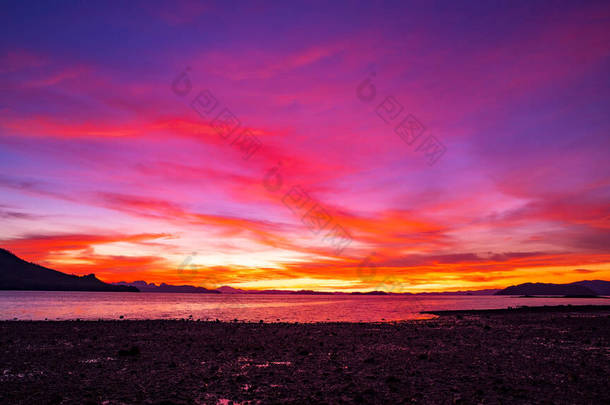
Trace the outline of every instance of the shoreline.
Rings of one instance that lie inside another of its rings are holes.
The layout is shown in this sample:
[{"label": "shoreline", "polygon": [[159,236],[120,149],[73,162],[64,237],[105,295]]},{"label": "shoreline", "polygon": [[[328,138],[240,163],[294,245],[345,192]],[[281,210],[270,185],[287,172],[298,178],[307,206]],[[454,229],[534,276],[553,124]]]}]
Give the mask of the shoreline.
[{"label": "shoreline", "polygon": [[0,403],[15,404],[43,403],[52,404],[227,404],[229,400],[241,403],[410,403],[427,404],[460,403],[610,403],[607,379],[610,369],[610,308],[577,309],[565,306],[560,310],[532,311],[528,309],[512,310],[502,313],[486,311],[422,320],[367,323],[274,323],[156,320],[69,321],[0,321]]},{"label": "shoreline", "polygon": [[442,310],[422,311],[421,314],[431,314],[439,316],[475,315],[500,315],[526,313],[564,313],[573,312],[577,313],[606,312],[610,311],[610,305],[569,305],[555,305],[551,306],[547,305],[539,306],[530,306],[524,305],[516,307],[503,308],[499,309],[486,309],[464,310]]}]

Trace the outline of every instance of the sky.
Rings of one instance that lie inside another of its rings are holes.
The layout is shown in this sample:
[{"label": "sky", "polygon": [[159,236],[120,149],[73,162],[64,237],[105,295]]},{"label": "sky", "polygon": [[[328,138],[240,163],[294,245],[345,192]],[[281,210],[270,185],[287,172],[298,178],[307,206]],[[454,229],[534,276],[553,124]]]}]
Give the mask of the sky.
[{"label": "sky", "polygon": [[415,292],[494,288],[531,281],[560,282],[610,278],[610,2],[513,1],[509,2],[180,2],[7,2],[0,8],[0,246],[26,259],[70,274],[94,274],[108,282],[141,280],[215,287]]}]

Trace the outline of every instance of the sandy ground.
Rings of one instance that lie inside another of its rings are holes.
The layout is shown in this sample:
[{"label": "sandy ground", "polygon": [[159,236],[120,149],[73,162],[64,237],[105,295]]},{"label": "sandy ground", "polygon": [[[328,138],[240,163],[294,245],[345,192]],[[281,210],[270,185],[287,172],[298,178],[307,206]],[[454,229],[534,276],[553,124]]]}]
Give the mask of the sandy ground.
[{"label": "sandy ground", "polygon": [[610,404],[610,310],[589,312],[540,312],[468,313],[448,315],[432,320],[385,324],[356,323],[290,324],[225,323],[188,321],[0,322],[0,404],[163,404],[296,403],[360,403],[489,404],[537,403]]}]

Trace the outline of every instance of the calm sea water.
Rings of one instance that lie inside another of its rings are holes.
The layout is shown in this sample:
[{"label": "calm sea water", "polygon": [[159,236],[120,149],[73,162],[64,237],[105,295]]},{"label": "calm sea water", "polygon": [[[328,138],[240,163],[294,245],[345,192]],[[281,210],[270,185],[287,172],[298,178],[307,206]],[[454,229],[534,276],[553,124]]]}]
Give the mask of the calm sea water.
[{"label": "calm sea water", "polygon": [[118,319],[121,315],[126,319],[174,319],[187,318],[192,315],[193,319],[210,320],[234,320],[276,322],[372,321],[388,321],[426,318],[431,316],[419,314],[421,310],[488,309],[513,307],[525,305],[531,306],[569,304],[575,305],[594,304],[610,304],[609,299],[522,298],[507,296],[426,296],[422,297],[370,296],[310,296],[288,295],[240,295],[157,293],[56,292],[36,291],[0,291],[0,320],[8,320],[16,318],[23,320]]}]

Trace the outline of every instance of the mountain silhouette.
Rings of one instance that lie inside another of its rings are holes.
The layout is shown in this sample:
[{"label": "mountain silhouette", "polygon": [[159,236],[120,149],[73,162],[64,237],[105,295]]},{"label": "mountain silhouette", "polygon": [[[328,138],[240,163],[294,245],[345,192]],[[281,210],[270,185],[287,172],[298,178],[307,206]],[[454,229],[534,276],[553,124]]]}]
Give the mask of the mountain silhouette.
[{"label": "mountain silhouette", "polygon": [[565,284],[537,283],[526,283],[508,287],[497,292],[496,295],[552,295],[575,296],[585,296],[610,295],[610,282],[599,280],[586,280],[578,282]]},{"label": "mountain silhouette", "polygon": [[131,286],[136,288],[142,292],[152,292],[175,293],[203,293],[220,294],[221,291],[209,289],[202,287],[187,285],[170,285],[162,282],[158,287],[155,283],[148,283],[145,281],[140,281],[126,282],[122,281],[112,284],[119,286]]},{"label": "mountain silhouette", "polygon": [[598,280],[585,280],[577,282],[571,283],[571,285],[578,285],[583,286],[588,288],[594,292],[599,295],[606,296],[610,296],[610,281]]},{"label": "mountain silhouette", "polygon": [[0,290],[34,290],[57,291],[95,291],[118,292],[140,292],[137,288],[133,287],[112,285],[104,282],[96,278],[94,274],[83,276],[70,275],[35,264],[21,259],[9,251],[0,248]]}]

